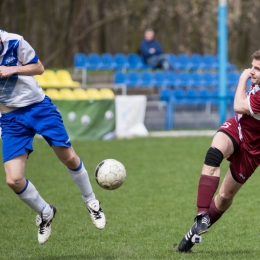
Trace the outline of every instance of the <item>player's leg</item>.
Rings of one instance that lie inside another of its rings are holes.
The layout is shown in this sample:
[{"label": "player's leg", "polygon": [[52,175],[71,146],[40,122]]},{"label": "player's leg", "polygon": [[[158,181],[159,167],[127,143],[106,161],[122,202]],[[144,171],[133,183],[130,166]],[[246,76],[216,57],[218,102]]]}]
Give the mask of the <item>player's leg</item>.
[{"label": "player's leg", "polygon": [[54,217],[57,209],[53,206],[48,204],[40,195],[33,184],[29,180],[25,178],[25,169],[28,155],[28,151],[27,153],[18,156],[4,163],[4,166],[6,174],[6,181],[10,188],[12,188],[19,198],[25,203],[33,210],[38,213],[36,220],[36,222],[38,218],[38,223],[35,223],[39,226],[38,237],[39,244],[43,244],[47,241],[51,234],[51,222]]},{"label": "player's leg", "polygon": [[207,213],[209,207],[211,203],[213,197],[218,187],[220,178],[220,165],[223,159],[227,157],[234,152],[234,146],[232,141],[230,137],[226,134],[222,132],[218,132],[214,137],[210,147],[206,154],[204,164],[203,164],[200,178],[198,186],[197,204],[198,210],[198,214],[202,214]]},{"label": "player's leg", "polygon": [[212,201],[210,207],[208,211],[208,213],[210,220],[211,226],[216,222],[231,205],[234,197],[242,186],[244,184],[236,182],[234,179],[231,173],[230,169],[228,169],[227,173],[221,185],[218,193]]},{"label": "player's leg", "polygon": [[147,64],[153,67],[154,68],[161,68],[162,62],[163,61],[161,55],[154,55],[147,59]]},{"label": "player's leg", "polygon": [[65,164],[70,175],[78,187],[81,192],[84,201],[87,207],[90,212],[92,220],[95,226],[100,229],[104,228],[106,223],[105,216],[101,208],[98,199],[97,201],[93,192],[89,179],[87,170],[85,168],[83,163],[77,155],[71,146],[71,142],[63,123],[61,115],[57,110],[56,106],[53,105],[49,97],[45,96],[44,100],[40,103],[36,104],[33,110],[31,110],[33,121],[30,122],[32,126],[38,134],[41,134],[48,143],[53,149],[57,155],[60,160]]},{"label": "player's leg", "polygon": [[167,54],[162,54],[163,59],[162,64],[162,66],[165,71],[174,70],[174,64],[172,64],[171,60]]},{"label": "player's leg", "polygon": [[60,160],[65,164],[70,175],[73,180],[78,187],[82,195],[82,198],[88,209],[91,216],[92,221],[95,227],[102,230],[105,226],[106,222],[105,216],[100,206],[100,202],[96,198],[91,185],[88,174],[87,170],[86,170],[82,161],[77,155],[72,147],[52,146],[53,149]]},{"label": "player's leg", "polygon": [[177,249],[181,252],[185,252],[189,251],[194,244],[201,241],[200,235],[207,232],[208,228],[210,225],[210,218],[208,215],[208,210],[211,205],[212,199],[217,189],[219,184],[220,174],[220,165],[223,159],[227,157],[234,152],[237,148],[239,144],[237,125],[236,121],[234,119],[230,119],[222,126],[225,130],[225,132],[219,131],[214,137],[210,147],[206,154],[204,163],[202,169],[198,187],[198,192],[197,201],[198,213],[195,218],[193,226],[191,228],[181,241]]},{"label": "player's leg", "polygon": [[84,166],[83,162],[81,160],[77,155],[72,147],[67,148],[67,147],[56,146],[52,146],[53,149],[60,160],[61,162],[67,166],[67,169],[71,177],[74,181],[78,187],[81,192],[83,199],[84,202],[87,203],[92,200],[95,199],[95,195],[92,188],[87,171]]},{"label": "player's leg", "polygon": [[28,156],[33,150],[32,144],[34,136],[33,126],[28,125],[28,118],[30,118],[30,113],[32,106],[18,109],[12,112],[3,114],[1,118],[2,134],[2,146],[4,166],[6,174],[6,182],[16,193],[20,199],[36,212],[39,214],[36,218],[36,223],[39,228],[38,231],[38,241],[42,244],[46,242],[51,234],[51,224],[56,212],[56,208],[53,206],[48,204],[40,195],[33,184],[29,180],[25,179],[25,169]]}]

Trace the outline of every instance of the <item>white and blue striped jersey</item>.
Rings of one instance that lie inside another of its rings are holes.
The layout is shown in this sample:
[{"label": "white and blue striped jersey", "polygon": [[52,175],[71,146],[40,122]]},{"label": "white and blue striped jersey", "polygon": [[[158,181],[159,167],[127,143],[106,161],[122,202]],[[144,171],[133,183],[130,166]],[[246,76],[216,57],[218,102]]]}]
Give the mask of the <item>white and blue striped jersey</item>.
[{"label": "white and blue striped jersey", "polygon": [[[39,87],[37,82],[33,76],[27,76],[15,74],[9,77],[0,79],[0,104],[11,107],[24,107],[36,103],[40,102],[44,99],[44,95],[43,90]],[[8,33],[0,29],[0,33],[2,49],[0,52],[0,66],[22,66],[27,64],[36,63],[38,62],[38,58],[34,50],[27,41],[24,40],[22,36],[16,34]]]}]

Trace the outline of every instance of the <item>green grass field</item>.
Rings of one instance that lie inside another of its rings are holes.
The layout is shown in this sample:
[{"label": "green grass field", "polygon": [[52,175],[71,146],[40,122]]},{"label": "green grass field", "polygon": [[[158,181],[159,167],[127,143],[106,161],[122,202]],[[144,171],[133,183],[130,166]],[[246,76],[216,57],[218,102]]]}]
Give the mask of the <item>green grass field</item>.
[{"label": "green grass field", "polygon": [[[197,186],[201,168],[205,154],[211,142],[211,138],[193,138],[139,138],[126,140],[73,142],[74,149],[83,160],[91,179],[96,196],[100,200],[108,222],[105,230],[98,230],[92,225],[89,214],[84,205],[80,194],[63,165],[56,158],[51,148],[41,139],[35,139],[34,144],[35,151],[31,154],[27,167],[27,177],[37,188],[46,201],[57,206],[58,212],[52,226],[53,231],[50,240],[44,245],[39,245],[37,239],[37,228],[34,223],[36,214],[20,201],[5,183],[3,166],[1,166],[0,189],[1,193],[0,200],[0,259],[17,260],[33,259],[64,260],[94,259],[98,260],[121,259],[251,259],[259,259],[260,252],[259,245],[260,232],[259,221],[259,209],[260,195],[259,188],[260,176],[258,170],[237,195],[232,206],[214,226],[203,237],[203,242],[195,246],[192,254],[182,254],[175,251],[172,244],[177,244],[193,223],[193,218],[196,213],[196,200]],[[125,165],[127,172],[127,179],[123,186],[113,192],[101,189],[94,180],[94,170],[97,164],[105,158],[116,158]],[[222,164],[222,179],[228,164],[225,160]]]}]

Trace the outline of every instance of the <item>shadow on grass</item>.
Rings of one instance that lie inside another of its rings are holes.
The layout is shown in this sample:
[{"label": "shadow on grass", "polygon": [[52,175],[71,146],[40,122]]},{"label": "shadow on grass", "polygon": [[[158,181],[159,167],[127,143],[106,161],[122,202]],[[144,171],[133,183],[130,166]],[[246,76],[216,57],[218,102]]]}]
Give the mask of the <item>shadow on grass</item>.
[{"label": "shadow on grass", "polygon": [[177,248],[178,248],[178,244],[177,243],[173,244],[173,249],[177,254],[184,255],[192,254],[196,255],[203,254],[211,254],[215,256],[216,257],[218,256],[227,257],[231,256],[233,260],[236,256],[238,260],[241,255],[252,255],[252,253],[255,254],[259,255],[260,253],[260,249],[252,250],[249,249],[239,250],[226,251],[222,250],[218,251],[212,250],[198,250],[190,249],[189,251],[185,252],[179,252]]},{"label": "shadow on grass", "polygon": [[[190,250],[192,251],[187,253],[198,254],[214,254],[216,257],[219,256],[225,257],[232,256],[232,259],[236,259],[235,258],[238,257],[237,259],[241,259],[239,257],[241,257],[243,255],[250,255],[255,254],[259,255],[260,253],[260,249],[254,250],[244,249],[246,250],[238,250],[226,251],[222,250],[218,251],[212,250]],[[186,253],[182,253],[180,254],[184,254]]]},{"label": "shadow on grass", "polygon": [[76,255],[58,256],[48,256],[35,258],[35,260],[84,260],[88,259],[95,260],[113,260],[117,258],[114,256],[96,256],[90,255],[84,254],[86,255]]}]

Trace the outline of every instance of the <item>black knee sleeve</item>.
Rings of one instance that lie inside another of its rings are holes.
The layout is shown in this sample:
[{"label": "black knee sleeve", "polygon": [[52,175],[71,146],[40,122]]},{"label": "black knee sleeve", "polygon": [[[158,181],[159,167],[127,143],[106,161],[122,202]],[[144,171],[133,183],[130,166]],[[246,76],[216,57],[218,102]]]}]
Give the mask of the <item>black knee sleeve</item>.
[{"label": "black knee sleeve", "polygon": [[214,147],[210,147],[205,157],[204,165],[205,164],[209,166],[218,167],[219,167],[224,157],[222,152],[218,149]]}]

